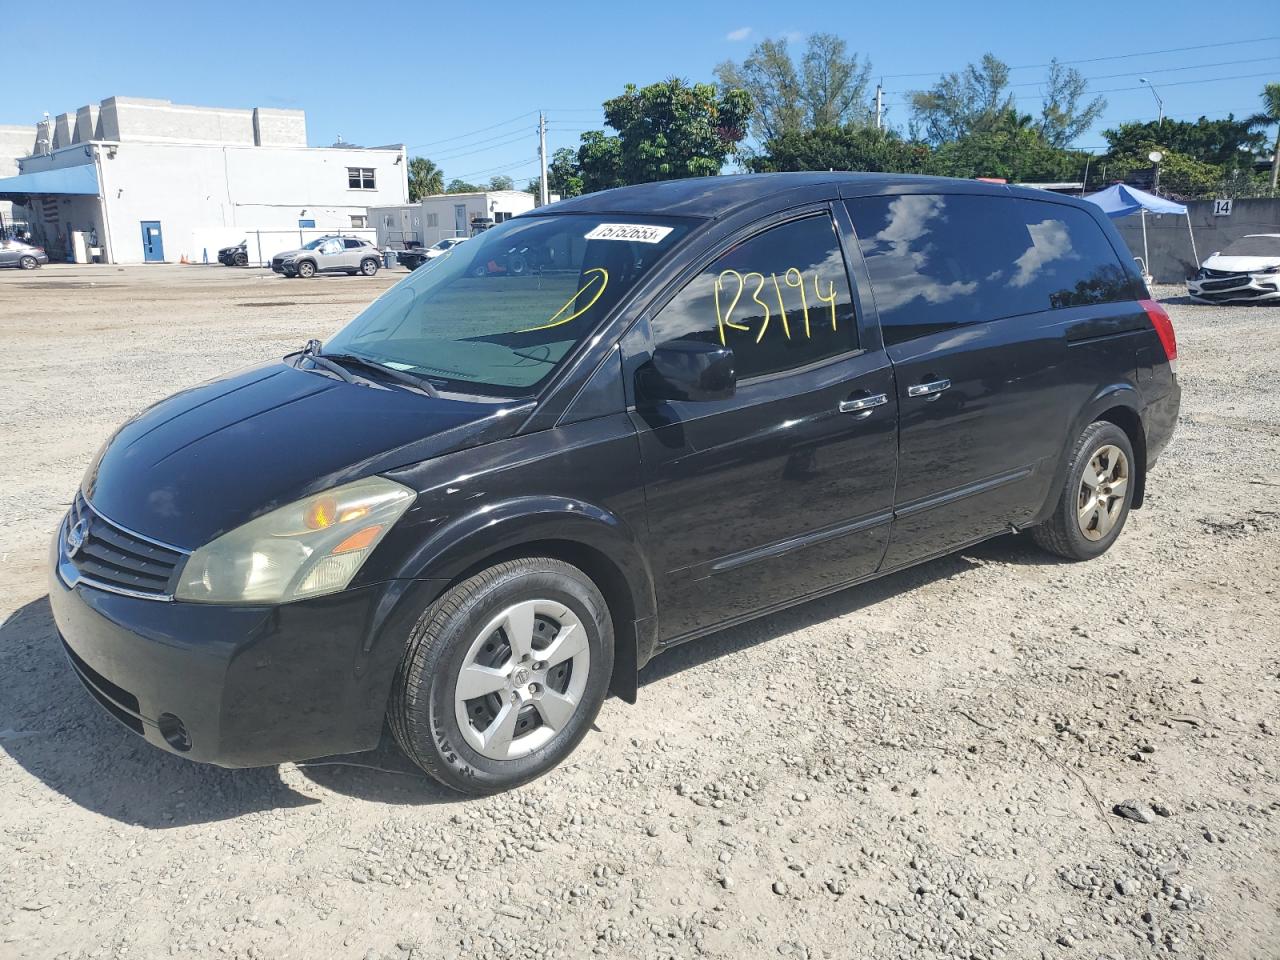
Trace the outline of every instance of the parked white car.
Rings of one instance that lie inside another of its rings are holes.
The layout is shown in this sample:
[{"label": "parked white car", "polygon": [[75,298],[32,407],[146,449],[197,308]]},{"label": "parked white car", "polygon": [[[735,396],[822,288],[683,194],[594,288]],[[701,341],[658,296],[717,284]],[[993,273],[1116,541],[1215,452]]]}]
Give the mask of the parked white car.
[{"label": "parked white car", "polygon": [[425,251],[425,258],[429,260],[438,257],[442,255],[455,246],[464,242],[468,238],[462,237],[457,238],[446,238],[439,241],[430,247]]},{"label": "parked white car", "polygon": [[1280,300],[1280,234],[1254,234],[1240,238],[1205,260],[1198,272],[1187,283],[1188,292],[1193,300],[1203,303],[1240,303],[1273,301]]}]

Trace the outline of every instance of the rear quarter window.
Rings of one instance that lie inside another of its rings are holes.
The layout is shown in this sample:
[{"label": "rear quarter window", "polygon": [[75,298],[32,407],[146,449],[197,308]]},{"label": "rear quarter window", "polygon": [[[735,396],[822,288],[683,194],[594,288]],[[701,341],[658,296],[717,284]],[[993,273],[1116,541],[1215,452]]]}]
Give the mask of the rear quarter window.
[{"label": "rear quarter window", "polygon": [[1064,204],[1009,197],[915,194],[854,199],[846,202],[867,267],[886,343],[893,344],[964,325],[1079,305],[1138,299],[1145,295],[1135,277],[1126,271],[1103,231],[1087,212]]}]

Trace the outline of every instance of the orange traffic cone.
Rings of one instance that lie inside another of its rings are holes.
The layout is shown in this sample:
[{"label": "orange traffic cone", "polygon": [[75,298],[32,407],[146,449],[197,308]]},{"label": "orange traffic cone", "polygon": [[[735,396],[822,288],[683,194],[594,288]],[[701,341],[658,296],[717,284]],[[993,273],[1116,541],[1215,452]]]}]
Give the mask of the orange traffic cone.
[{"label": "orange traffic cone", "polygon": [[180,264],[189,264],[188,259],[184,253],[179,260]]}]

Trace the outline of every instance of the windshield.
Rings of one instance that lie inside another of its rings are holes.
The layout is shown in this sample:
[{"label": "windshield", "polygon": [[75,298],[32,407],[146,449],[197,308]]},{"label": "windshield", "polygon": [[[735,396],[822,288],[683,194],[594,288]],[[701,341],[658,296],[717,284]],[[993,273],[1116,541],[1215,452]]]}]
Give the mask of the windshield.
[{"label": "windshield", "polygon": [[1220,253],[1226,256],[1241,256],[1280,257],[1280,235],[1251,235],[1239,239],[1227,245]]},{"label": "windshield", "polygon": [[516,396],[533,393],[636,283],[690,229],[686,223],[642,217],[561,215],[512,219],[448,250],[381,296],[325,345],[325,352],[354,354],[464,392]]}]

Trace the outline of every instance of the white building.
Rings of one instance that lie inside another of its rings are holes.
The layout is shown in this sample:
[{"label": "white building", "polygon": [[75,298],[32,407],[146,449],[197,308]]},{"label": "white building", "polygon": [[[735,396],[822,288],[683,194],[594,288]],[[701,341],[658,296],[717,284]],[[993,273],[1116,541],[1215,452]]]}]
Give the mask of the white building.
[{"label": "white building", "polygon": [[0,181],[0,197],[24,201],[32,213],[33,231],[55,259],[83,259],[94,248],[109,263],[216,259],[217,248],[248,239],[250,260],[263,259],[326,231],[367,235],[366,210],[371,205],[403,204],[408,198],[407,161],[404,145],[371,148],[307,146],[305,116],[301,110],[213,108],[173,104],[169,101],[114,97],[39,124],[36,139],[49,141],[39,153],[19,159],[20,175]]},{"label": "white building", "polygon": [[416,244],[430,246],[444,238],[473,236],[477,232],[534,208],[536,198],[526,191],[500,190],[465,193],[431,195],[423,198],[419,203],[369,208],[369,226],[377,230],[377,242],[380,247],[390,246],[397,249]]}]

